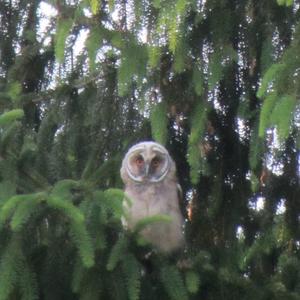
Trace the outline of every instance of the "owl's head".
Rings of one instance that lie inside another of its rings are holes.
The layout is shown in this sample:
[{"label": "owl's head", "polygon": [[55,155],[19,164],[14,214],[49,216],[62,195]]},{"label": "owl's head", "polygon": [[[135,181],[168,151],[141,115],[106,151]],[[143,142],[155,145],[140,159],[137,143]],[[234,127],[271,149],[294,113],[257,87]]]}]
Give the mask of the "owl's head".
[{"label": "owl's head", "polygon": [[169,173],[175,174],[175,165],[168,152],[163,146],[155,142],[149,142],[142,142],[135,145],[130,148],[124,158],[122,164],[121,172],[121,176],[124,182],[128,181],[128,179],[137,183],[150,182],[154,183],[162,181]]}]

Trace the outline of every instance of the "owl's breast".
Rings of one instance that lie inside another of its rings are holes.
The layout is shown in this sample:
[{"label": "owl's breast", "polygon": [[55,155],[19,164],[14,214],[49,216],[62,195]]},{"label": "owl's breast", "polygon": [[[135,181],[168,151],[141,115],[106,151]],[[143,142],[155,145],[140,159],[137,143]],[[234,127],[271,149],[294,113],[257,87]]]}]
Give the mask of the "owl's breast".
[{"label": "owl's breast", "polygon": [[133,226],[138,221],[143,218],[159,214],[169,214],[172,207],[178,207],[178,203],[177,190],[176,184],[167,186],[161,182],[157,184],[141,185],[134,188],[126,188],[125,191],[130,200],[131,204],[126,207],[128,213],[129,221]]}]

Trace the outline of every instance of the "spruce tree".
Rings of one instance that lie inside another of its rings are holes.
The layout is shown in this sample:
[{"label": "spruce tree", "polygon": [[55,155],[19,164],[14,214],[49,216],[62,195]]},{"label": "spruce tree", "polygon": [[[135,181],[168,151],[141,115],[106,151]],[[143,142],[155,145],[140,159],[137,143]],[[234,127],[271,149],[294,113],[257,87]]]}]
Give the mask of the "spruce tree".
[{"label": "spruce tree", "polygon": [[[155,0],[151,1],[101,0],[54,1],[28,0],[2,0],[0,6],[0,300],[109,299],[195,299],[300,300],[300,95],[300,0],[239,1],[221,0]],[[119,171],[122,158],[130,146],[140,140],[157,140],[167,147],[176,163],[184,197],[181,205],[186,218],[185,231],[187,245],[181,262],[175,255],[166,256],[154,252],[149,258],[150,247],[142,244],[135,233],[126,232],[121,224],[123,193]]]}]

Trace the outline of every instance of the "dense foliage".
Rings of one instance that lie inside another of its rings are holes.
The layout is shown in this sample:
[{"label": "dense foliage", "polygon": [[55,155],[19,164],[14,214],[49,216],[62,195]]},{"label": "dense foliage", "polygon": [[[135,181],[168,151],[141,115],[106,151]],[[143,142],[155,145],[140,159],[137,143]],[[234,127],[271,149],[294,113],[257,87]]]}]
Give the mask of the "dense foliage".
[{"label": "dense foliage", "polygon": [[[258,299],[300,299],[300,100],[300,0],[175,0],[88,0],[2,0],[0,7],[0,299],[90,299]],[[131,144],[152,138],[166,146],[175,160],[184,195],[182,206],[187,218],[186,229],[187,247],[185,253],[168,257],[153,253],[149,256],[149,247],[140,244],[137,235],[124,232],[120,223],[123,196],[119,170],[122,157]]]}]

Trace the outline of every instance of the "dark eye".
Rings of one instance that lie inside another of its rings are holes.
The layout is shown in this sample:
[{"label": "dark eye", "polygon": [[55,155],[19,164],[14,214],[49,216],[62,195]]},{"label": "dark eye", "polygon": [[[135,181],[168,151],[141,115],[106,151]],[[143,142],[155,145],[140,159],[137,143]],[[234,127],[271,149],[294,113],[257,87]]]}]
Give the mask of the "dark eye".
[{"label": "dark eye", "polygon": [[153,158],[151,163],[153,167],[158,167],[161,161],[160,158],[156,157]]},{"label": "dark eye", "polygon": [[144,164],[144,160],[142,156],[138,156],[135,158],[135,162],[137,166],[142,166]]}]

